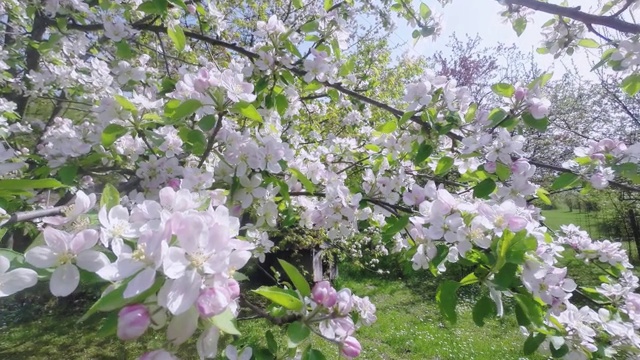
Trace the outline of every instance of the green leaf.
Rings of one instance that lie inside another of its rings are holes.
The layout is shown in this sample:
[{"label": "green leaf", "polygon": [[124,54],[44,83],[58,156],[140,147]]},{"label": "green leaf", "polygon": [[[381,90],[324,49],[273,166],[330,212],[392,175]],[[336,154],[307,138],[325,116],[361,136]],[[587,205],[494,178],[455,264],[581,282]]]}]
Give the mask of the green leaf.
[{"label": "green leaf", "polygon": [[186,138],[188,140],[186,141],[192,148],[192,153],[195,155],[200,156],[204,154],[205,148],[207,143],[207,139],[202,131],[195,129],[189,131]]},{"label": "green leaf", "polygon": [[113,312],[106,317],[103,321],[99,329],[96,334],[99,337],[103,338],[116,335],[117,330],[118,316],[117,312]]},{"label": "green leaf", "polygon": [[428,142],[424,142],[420,144],[420,145],[414,160],[414,165],[418,165],[422,164],[425,160],[429,158],[433,151],[433,146],[427,143]]},{"label": "green leaf", "polygon": [[397,129],[397,124],[395,120],[390,120],[385,123],[377,127],[376,130],[383,133],[387,134],[391,133]]},{"label": "green leaf", "polygon": [[533,332],[531,332],[525,341],[523,350],[525,355],[530,355],[536,352],[539,347],[544,341],[546,339],[546,335],[541,333],[537,333],[535,336]]},{"label": "green leaf", "polygon": [[276,304],[280,305],[287,309],[297,311],[301,310],[304,304],[302,302],[298,297],[287,291],[274,286],[269,287],[265,286],[260,286],[262,287],[252,291],[270,300]]},{"label": "green leaf", "polygon": [[302,0],[293,0],[293,4],[296,9],[299,9],[303,7],[303,3]]},{"label": "green leaf", "polygon": [[587,48],[597,48],[600,46],[595,40],[586,38],[578,41],[577,45]]},{"label": "green leaf", "polygon": [[309,284],[305,278],[295,266],[283,260],[277,259],[294,286],[299,291],[302,296],[308,296],[311,294],[311,290]]},{"label": "green leaf", "polygon": [[440,159],[437,164],[435,172],[436,175],[442,175],[448,172],[452,167],[454,163],[454,159],[450,157],[445,156]]},{"label": "green leaf", "polygon": [[114,186],[110,184],[106,184],[101,195],[100,200],[100,206],[101,208],[106,206],[106,209],[109,210],[113,207],[120,204],[120,198],[118,190]]},{"label": "green leaf", "polygon": [[314,193],[316,189],[315,184],[314,184],[301,172],[297,169],[293,168],[288,168],[288,169],[297,180],[301,182],[305,189],[306,190],[311,193]]},{"label": "green leaf", "polygon": [[399,232],[403,230],[407,226],[409,222],[409,216],[405,216],[399,217],[392,216],[386,219],[388,223],[384,226],[382,235],[384,239],[389,239]]},{"label": "green leaf", "polygon": [[[11,262],[22,263],[24,262],[24,255],[21,253],[5,248],[0,248],[0,255],[6,258]],[[5,230],[6,233],[6,229],[2,229]]]},{"label": "green leaf", "polygon": [[636,95],[640,90],[640,73],[636,73],[630,75],[623,80],[621,84],[621,87],[625,92],[628,95],[632,97]]},{"label": "green leaf", "polygon": [[193,99],[188,99],[181,103],[176,108],[172,109],[173,111],[167,114],[165,110],[165,115],[168,115],[171,119],[176,120],[189,116],[195,113],[198,109],[202,107],[202,103],[200,101]]},{"label": "green leaf", "polygon": [[151,295],[156,294],[165,281],[162,278],[158,277],[150,288],[141,294],[137,296],[126,299],[122,296],[127,286],[128,280],[116,286],[117,287],[103,296],[94,303],[90,308],[77,322],[82,322],[88,319],[92,315],[97,312],[107,312],[122,308],[123,307],[128,304],[141,302]]},{"label": "green leaf", "polygon": [[167,27],[167,33],[170,38],[174,44],[178,52],[182,52],[186,45],[186,38],[183,30],[181,26],[176,24],[176,25]]},{"label": "green leaf", "polygon": [[115,124],[109,124],[103,131],[101,137],[101,142],[104,147],[108,147],[112,145],[116,140],[124,135],[128,132],[127,128],[121,125]]},{"label": "green leaf", "polygon": [[339,72],[339,76],[344,77],[348,75],[352,72],[355,67],[356,63],[355,57],[351,57],[350,59],[343,64],[340,68]]},{"label": "green leaf", "polygon": [[277,353],[278,351],[278,344],[271,330],[268,330],[265,334],[265,336],[268,348],[271,353]]},{"label": "green leaf", "polygon": [[444,316],[444,318],[453,324],[455,324],[457,320],[456,308],[457,304],[457,290],[460,286],[460,283],[450,280],[446,280],[439,285],[436,294],[436,300],[442,315]]},{"label": "green leaf", "polygon": [[57,180],[48,178],[46,179],[38,179],[34,180],[24,179],[6,179],[0,180],[0,190],[21,190],[34,189],[38,189],[59,188],[65,186]]},{"label": "green leaf", "polygon": [[525,31],[527,24],[527,19],[524,17],[517,17],[512,23],[512,27],[518,36],[521,36],[524,31]]},{"label": "green leaf", "polygon": [[472,315],[474,323],[478,326],[484,326],[484,320],[489,317],[493,316],[497,313],[496,310],[496,305],[488,296],[484,296],[478,300],[474,306],[472,310]]},{"label": "green leaf", "polygon": [[324,10],[327,11],[333,6],[333,0],[324,0]]},{"label": "green leaf", "polygon": [[474,187],[473,194],[475,198],[488,198],[491,193],[496,189],[496,184],[494,180],[490,178],[486,178],[488,179],[485,179],[479,183]]},{"label": "green leaf", "polygon": [[514,298],[518,306],[522,311],[525,316],[534,324],[541,327],[544,326],[543,317],[543,311],[540,305],[529,295],[518,294],[514,294]]},{"label": "green leaf", "polygon": [[565,356],[569,351],[567,344],[563,344],[559,349],[556,349],[553,345],[553,343],[550,343],[549,349],[553,358],[561,358]]},{"label": "green leaf", "polygon": [[560,175],[553,183],[551,187],[552,190],[557,190],[565,188],[570,186],[577,182],[580,178],[580,176],[576,174],[569,172],[565,172]]},{"label": "green leaf", "polygon": [[420,17],[424,20],[428,20],[432,13],[431,9],[424,3],[421,3],[420,6]]},{"label": "green leaf", "polygon": [[174,4],[180,7],[184,10],[187,11],[187,7],[186,3],[182,0],[168,0],[169,2]]},{"label": "green leaf", "polygon": [[522,115],[522,118],[525,124],[529,126],[542,132],[546,131],[549,124],[549,119],[546,117],[542,119],[535,119],[531,114],[527,112]]},{"label": "green leaf", "polygon": [[375,152],[379,152],[381,150],[380,147],[374,144],[368,144],[363,147],[366,149]]},{"label": "green leaf", "polygon": [[287,328],[288,348],[294,348],[304,341],[308,338],[311,332],[307,326],[300,322],[297,321],[290,324]]},{"label": "green leaf", "polygon": [[164,15],[167,11],[168,4],[167,0],[151,0],[143,3],[136,10],[141,11],[151,15]]},{"label": "green leaf", "polygon": [[320,350],[314,349],[309,346],[304,351],[302,355],[302,359],[300,360],[326,360],[326,358],[322,352]]},{"label": "green leaf", "polygon": [[508,115],[508,113],[504,110],[500,108],[494,108],[489,114],[488,119],[491,121],[491,125],[494,126],[496,125],[505,119]]},{"label": "green leaf", "polygon": [[513,96],[515,92],[515,88],[513,85],[506,83],[500,83],[496,84],[493,84],[491,88],[494,93],[500,96],[504,97],[509,98]]},{"label": "green leaf", "polygon": [[403,114],[399,122],[400,126],[404,124],[415,115],[415,111],[408,111]]},{"label": "green leaf", "polygon": [[548,81],[552,78],[553,74],[553,72],[548,72],[550,73],[545,73],[540,76],[533,81],[528,85],[528,89],[534,89],[532,88],[537,87],[541,88],[545,86]]},{"label": "green leaf", "polygon": [[476,275],[475,273],[470,273],[461,280],[460,279],[460,284],[463,286],[465,286],[473,284],[478,282],[479,280]]},{"label": "green leaf", "polygon": [[131,49],[131,48],[127,42],[127,41],[123,40],[115,43],[116,47],[116,56],[123,59],[130,59],[135,55]]},{"label": "green leaf", "polygon": [[498,176],[499,180],[504,181],[506,181],[511,175],[511,171],[509,167],[497,161],[496,166],[496,173]]},{"label": "green leaf", "polygon": [[204,131],[209,131],[214,128],[217,121],[216,117],[213,115],[205,115],[198,123],[199,128]]},{"label": "green leaf", "polygon": [[548,192],[542,188],[538,188],[536,191],[536,194],[541,201],[547,205],[552,205],[552,201],[547,197]]},{"label": "green leaf", "polygon": [[506,263],[495,276],[493,281],[499,288],[508,290],[516,278],[516,272],[518,268],[518,264]]},{"label": "green leaf", "polygon": [[318,30],[319,26],[319,24],[317,20],[313,20],[315,21],[311,21],[304,24],[300,27],[300,31],[304,33],[309,33]]},{"label": "green leaf", "polygon": [[118,95],[115,95],[114,98],[123,109],[128,111],[136,115],[138,110],[137,110],[136,106],[132,103],[126,98],[122,96]]},{"label": "green leaf", "polygon": [[250,103],[244,102],[238,102],[233,108],[236,112],[252,120],[262,123],[263,121],[262,117],[255,107]]},{"label": "green leaf", "polygon": [[275,104],[279,115],[282,116],[284,115],[289,105],[289,103],[285,95],[281,94],[278,94],[275,98]]},{"label": "green leaf", "polygon": [[227,334],[234,335],[241,335],[235,324],[235,316],[228,307],[225,311],[211,318],[211,322],[218,328],[222,331]]},{"label": "green leaf", "polygon": [[75,182],[78,172],[78,166],[72,165],[66,165],[58,170],[58,176],[62,182],[63,183],[67,185],[71,185]]}]

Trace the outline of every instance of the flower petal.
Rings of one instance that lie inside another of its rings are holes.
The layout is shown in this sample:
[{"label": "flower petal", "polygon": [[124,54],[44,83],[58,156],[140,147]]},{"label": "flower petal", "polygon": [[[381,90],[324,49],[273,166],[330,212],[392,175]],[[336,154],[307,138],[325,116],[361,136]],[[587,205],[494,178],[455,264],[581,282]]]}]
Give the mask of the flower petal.
[{"label": "flower petal", "polygon": [[197,351],[201,359],[215,358],[217,354],[218,350],[218,343],[220,335],[220,332],[217,327],[212,326],[202,332],[200,336],[197,341]]},{"label": "flower petal", "polygon": [[37,282],[37,274],[34,270],[21,268],[20,269],[16,269],[0,275],[0,297],[8,296],[27,288],[34,286]]},{"label": "flower petal", "polygon": [[36,267],[41,268],[49,268],[53,267],[57,264],[58,260],[58,254],[56,254],[52,248],[44,246],[38,246],[26,251],[25,258],[28,263]]},{"label": "flower petal", "polygon": [[74,264],[65,264],[55,269],[50,280],[50,291],[55,296],[63,297],[72,293],[78,286],[80,278],[79,270]]},{"label": "flower petal", "polygon": [[70,249],[74,254],[78,254],[83,251],[87,250],[95,246],[98,242],[99,234],[96,230],[90,229],[86,229],[76,234],[71,241],[70,245]]},{"label": "flower petal", "polygon": [[155,279],[156,273],[155,269],[149,268],[145,268],[132,279],[127,286],[123,294],[123,296],[125,299],[133,297],[142,293],[148,289],[153,285]]},{"label": "flower petal", "polygon": [[44,239],[48,246],[58,253],[63,253],[67,251],[68,247],[68,243],[70,242],[71,238],[70,234],[56,229],[51,227],[46,227],[43,232]]},{"label": "flower petal", "polygon": [[76,258],[76,262],[77,266],[85,270],[92,272],[96,272],[106,266],[110,264],[108,257],[103,253],[93,250],[87,250],[78,254]]},{"label": "flower petal", "polygon": [[167,302],[166,304],[168,309],[172,314],[177,315],[183,313],[193,305],[199,295],[201,284],[201,276],[196,271],[192,270],[187,272],[184,276],[174,281],[167,295]]},{"label": "flower petal", "polygon": [[2,274],[6,272],[9,269],[10,265],[10,260],[3,256],[0,256],[0,274]]},{"label": "flower petal", "polygon": [[115,206],[109,210],[109,214],[108,217],[110,222],[116,219],[125,221],[129,222],[129,213],[127,209],[123,206],[121,205],[117,205]]},{"label": "flower petal", "polygon": [[193,334],[197,328],[199,315],[197,311],[193,308],[192,308],[187,311],[179,315],[173,317],[167,328],[167,339],[175,345],[180,345],[189,339]]}]

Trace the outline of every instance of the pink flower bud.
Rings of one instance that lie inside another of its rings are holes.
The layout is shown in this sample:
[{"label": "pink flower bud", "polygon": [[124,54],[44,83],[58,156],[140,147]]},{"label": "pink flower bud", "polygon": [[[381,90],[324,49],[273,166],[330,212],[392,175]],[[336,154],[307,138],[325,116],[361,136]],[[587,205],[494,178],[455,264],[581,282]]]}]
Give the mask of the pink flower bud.
[{"label": "pink flower bud", "polygon": [[149,326],[151,322],[150,314],[145,306],[141,304],[127,305],[118,313],[118,317],[117,336],[122,340],[133,340],[141,336]]},{"label": "pink flower bud", "polygon": [[188,4],[190,5],[187,5],[187,11],[191,14],[195,14],[196,10],[196,6],[192,4]]},{"label": "pink flower bud", "polygon": [[174,179],[170,179],[167,183],[167,185],[176,191],[180,189],[181,185],[181,180],[177,178],[172,178]]},{"label": "pink flower bud", "polygon": [[208,318],[222,313],[227,307],[231,301],[229,290],[219,287],[215,287],[211,288],[207,288],[201,292],[196,302],[197,309],[202,317]]},{"label": "pink flower bud", "polygon": [[317,303],[325,307],[329,308],[335,305],[337,300],[337,294],[336,290],[332,287],[328,281],[320,281],[315,284],[312,290],[312,299]]},{"label": "pink flower bud", "polygon": [[227,283],[228,288],[230,293],[230,297],[231,299],[235,299],[239,297],[240,293],[240,287],[238,282],[234,279],[229,279]]},{"label": "pink flower bud", "polygon": [[359,355],[361,351],[361,346],[357,339],[351,336],[350,336],[345,339],[341,350],[341,354],[350,359],[359,356]]},{"label": "pink flower bud", "polygon": [[497,166],[496,162],[490,161],[489,161],[484,164],[484,168],[487,172],[491,173],[495,173]]},{"label": "pink flower bud", "polygon": [[515,90],[514,98],[515,96],[516,101],[520,101],[524,100],[527,94],[527,90],[525,88],[519,87]]}]

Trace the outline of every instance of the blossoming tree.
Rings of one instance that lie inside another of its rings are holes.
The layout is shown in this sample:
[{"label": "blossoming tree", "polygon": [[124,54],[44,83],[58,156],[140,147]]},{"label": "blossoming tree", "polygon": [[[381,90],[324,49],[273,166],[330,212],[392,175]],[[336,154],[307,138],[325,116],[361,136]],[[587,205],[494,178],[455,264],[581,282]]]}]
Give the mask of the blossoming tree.
[{"label": "blossoming tree", "polygon": [[[548,202],[549,191],[578,185],[586,191],[610,186],[637,192],[640,146],[606,138],[576,148],[576,160],[562,166],[526,158],[524,130],[546,131],[551,104],[543,95],[549,73],[528,84],[495,84],[492,88],[503,104],[491,109],[472,103],[469,90],[425,68],[416,76],[407,72],[402,94],[392,94],[394,84],[375,82],[379,66],[363,67],[362,46],[371,32],[362,30],[358,16],[367,16],[388,27],[393,19],[389,10],[415,27],[414,39],[437,35],[441,26],[429,7],[400,0],[376,2],[291,0],[271,3],[167,0],[5,0],[0,5],[4,37],[0,51],[0,130],[2,134],[0,194],[4,240],[17,250],[18,230],[30,229],[36,240],[20,252],[4,249],[0,253],[0,296],[10,295],[46,280],[54,296],[68,296],[87,276],[105,283],[104,294],[81,318],[104,315],[103,331],[131,341],[148,331],[165,331],[166,346],[141,355],[141,359],[173,359],[179,346],[197,336],[197,352],[202,359],[221,355],[221,345],[239,332],[234,324],[241,307],[287,329],[288,345],[260,349],[227,347],[227,358],[286,358],[321,359],[325,356],[307,343],[311,335],[336,344],[345,358],[356,358],[361,350],[355,331],[376,321],[375,306],[367,299],[323,281],[310,285],[295,266],[281,260],[288,281],[254,290],[268,306],[254,303],[241,292],[244,266],[270,249],[269,232],[297,225],[323,232],[331,245],[348,243],[358,233],[380,237],[380,252],[403,252],[416,269],[429,269],[435,274],[446,272],[448,263],[460,263],[470,271],[463,279],[442,281],[435,296],[446,319],[455,323],[457,289],[479,283],[487,290],[473,307],[473,320],[481,327],[487,317],[503,315],[503,297],[514,299],[517,322],[526,329],[525,355],[544,348],[553,356],[574,359],[640,357],[640,295],[635,293],[639,283],[620,244],[591,240],[585,231],[567,225],[558,234],[547,229],[533,199]],[[600,64],[623,74],[622,89],[632,97],[640,91],[640,25],[629,20],[639,1],[611,0],[597,13],[535,0],[502,0],[504,15],[519,35],[527,28],[527,16],[538,10],[553,17],[544,26],[545,42],[539,52],[571,55],[576,47],[603,48]],[[586,287],[573,281],[557,261],[570,252],[602,274],[600,287]],[[534,183],[536,168],[551,170],[558,175],[548,191]],[[571,302],[578,292],[592,305],[579,308]]]}]

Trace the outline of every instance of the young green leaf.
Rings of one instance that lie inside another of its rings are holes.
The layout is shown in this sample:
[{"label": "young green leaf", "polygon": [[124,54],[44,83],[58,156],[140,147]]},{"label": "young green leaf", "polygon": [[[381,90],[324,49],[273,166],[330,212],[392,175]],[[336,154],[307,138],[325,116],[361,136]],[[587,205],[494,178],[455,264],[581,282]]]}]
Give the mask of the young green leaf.
[{"label": "young green leaf", "polygon": [[109,124],[103,131],[101,137],[101,142],[104,147],[108,147],[112,145],[116,140],[124,135],[128,132],[128,129],[121,125],[115,124]]},{"label": "young green leaf", "polygon": [[488,198],[491,193],[496,189],[496,184],[494,180],[490,178],[487,178],[482,181],[475,186],[473,192],[474,197],[479,198]]},{"label": "young green leaf", "polygon": [[298,321],[292,323],[287,327],[287,331],[288,347],[290,348],[294,348],[304,341],[308,338],[311,332],[309,328],[304,324]]},{"label": "young green leaf", "polygon": [[301,310],[304,305],[302,301],[298,297],[293,295],[292,293],[282,289],[275,286],[267,287],[268,286],[263,286],[255,290],[252,291],[256,293],[287,309],[297,311]]},{"label": "young green leaf", "polygon": [[182,52],[186,45],[186,38],[183,30],[181,26],[176,24],[176,25],[168,27],[167,32],[168,35],[174,44],[178,52]]},{"label": "young green leaf", "polygon": [[435,172],[436,175],[442,175],[448,172],[452,167],[454,163],[454,159],[450,157],[445,156],[440,159],[437,164]]},{"label": "young green leaf", "polygon": [[457,291],[460,286],[460,283],[450,280],[444,280],[439,286],[436,293],[436,300],[442,315],[444,316],[444,318],[453,324],[455,324],[457,320],[456,308],[457,304]]},{"label": "young green leaf", "polygon": [[577,182],[580,178],[579,175],[573,173],[567,172],[565,172],[560,175],[553,183],[551,187],[552,190],[557,190],[565,188],[570,186]]},{"label": "young green leaf", "polygon": [[309,296],[311,294],[311,290],[309,284],[305,278],[295,266],[283,260],[277,259],[294,286],[299,291],[301,295],[305,296]]},{"label": "young green leaf", "polygon": [[120,204],[120,198],[118,190],[114,186],[110,184],[106,184],[101,195],[100,200],[100,207],[106,207],[107,210],[110,210],[111,208]]},{"label": "young green leaf", "polygon": [[505,83],[499,83],[498,84],[494,84],[491,88],[494,93],[503,97],[509,98],[513,96],[515,92],[515,88],[513,85]]}]

